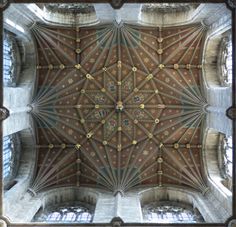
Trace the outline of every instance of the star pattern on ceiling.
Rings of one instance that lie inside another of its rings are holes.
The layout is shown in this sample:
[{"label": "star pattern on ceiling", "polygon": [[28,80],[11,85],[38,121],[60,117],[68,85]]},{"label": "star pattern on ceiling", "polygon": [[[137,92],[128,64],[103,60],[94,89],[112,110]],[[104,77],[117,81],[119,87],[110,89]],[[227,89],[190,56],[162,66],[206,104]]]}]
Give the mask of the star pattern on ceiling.
[{"label": "star pattern on ceiling", "polygon": [[30,190],[34,193],[53,187],[70,186],[83,186],[98,187],[115,192],[119,190],[124,192],[137,187],[175,185],[187,187],[203,192],[207,189],[201,158],[201,129],[205,116],[205,108],[207,104],[201,87],[202,79],[202,52],[205,34],[205,28],[199,24],[175,27],[146,27],[124,24],[107,24],[94,27],[55,27],[37,24],[32,29],[38,51],[37,79],[35,96],[32,102],[32,115],[34,119],[37,137],[38,163]]}]

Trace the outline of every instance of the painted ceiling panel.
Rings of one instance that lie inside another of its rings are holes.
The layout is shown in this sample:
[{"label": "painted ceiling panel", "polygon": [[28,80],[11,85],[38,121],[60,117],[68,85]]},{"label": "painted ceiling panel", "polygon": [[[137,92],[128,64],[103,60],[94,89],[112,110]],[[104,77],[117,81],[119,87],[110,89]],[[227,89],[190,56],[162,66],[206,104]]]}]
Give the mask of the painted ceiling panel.
[{"label": "painted ceiling panel", "polygon": [[37,24],[31,30],[38,48],[37,89],[33,103],[33,114],[37,127],[38,166],[35,172],[35,178],[30,189],[36,193],[47,188],[73,185],[80,186],[100,187],[113,192],[118,190],[127,191],[140,186],[144,187],[170,185],[189,187],[202,192],[206,190],[205,178],[201,158],[201,130],[205,116],[205,108],[207,104],[201,89],[202,65],[202,52],[205,34],[205,29],[199,24],[177,27],[146,27],[124,24],[109,24],[92,27],[54,27]]}]

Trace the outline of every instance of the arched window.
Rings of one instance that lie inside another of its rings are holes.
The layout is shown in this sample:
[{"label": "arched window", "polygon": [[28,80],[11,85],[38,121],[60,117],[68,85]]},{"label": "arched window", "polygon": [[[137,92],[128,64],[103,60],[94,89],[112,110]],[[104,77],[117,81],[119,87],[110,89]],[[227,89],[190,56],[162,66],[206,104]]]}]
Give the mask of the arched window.
[{"label": "arched window", "polygon": [[193,223],[204,222],[203,218],[199,212],[195,207],[195,209],[189,205],[185,204],[179,204],[175,202],[165,201],[160,202],[159,200],[159,202],[155,202],[145,206],[143,209],[144,216],[144,220],[145,222],[158,223]]},{"label": "arched window", "polygon": [[43,212],[43,213],[35,218],[34,221],[51,222],[56,222],[65,223],[69,222],[80,223],[89,223],[92,221],[93,213],[93,212],[88,209],[84,207],[78,206],[69,207],[65,206],[66,207],[56,207]]},{"label": "arched window", "polygon": [[11,174],[12,169],[13,165],[13,142],[11,137],[9,136],[5,136],[3,139],[3,175],[4,179],[10,176]]},{"label": "arched window", "polygon": [[11,41],[8,35],[6,34],[4,35],[3,44],[3,72],[4,84],[7,84],[12,81],[13,71],[13,46]]},{"label": "arched window", "polygon": [[221,84],[225,86],[230,86],[232,83],[232,45],[231,36],[226,36],[228,37],[224,37],[221,42],[220,51],[221,53],[219,54],[220,58],[219,61],[221,62],[219,63],[220,69],[220,73],[219,73],[221,76],[220,81],[221,79]]},{"label": "arched window", "polygon": [[228,178],[226,177],[232,178],[232,136],[228,136],[230,137],[225,137],[223,143],[224,143],[223,146],[224,168],[225,177]]},{"label": "arched window", "polygon": [[58,212],[53,212],[48,215],[46,220],[50,222],[50,221],[54,222],[55,221],[59,221],[61,218],[61,214]]}]

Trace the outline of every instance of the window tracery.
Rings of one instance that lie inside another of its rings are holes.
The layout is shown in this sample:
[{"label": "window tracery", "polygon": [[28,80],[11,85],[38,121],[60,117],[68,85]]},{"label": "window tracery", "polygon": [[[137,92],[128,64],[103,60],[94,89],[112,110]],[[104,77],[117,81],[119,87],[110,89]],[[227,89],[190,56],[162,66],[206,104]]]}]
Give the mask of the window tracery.
[{"label": "window tracery", "polygon": [[57,207],[54,209],[49,210],[51,211],[43,212],[45,213],[39,216],[41,217],[36,218],[36,221],[49,222],[60,222],[62,223],[67,222],[86,223],[90,223],[92,220],[93,216],[93,212],[87,208],[81,206],[77,206],[69,207],[66,206],[62,207]]},{"label": "window tracery", "polygon": [[230,137],[225,137],[223,143],[224,143],[223,146],[223,152],[224,160],[223,158],[224,163],[224,167],[225,177],[228,178],[226,177],[232,178],[232,136],[228,136]]},{"label": "window tracery", "polygon": [[3,139],[3,175],[4,179],[10,176],[11,174],[12,169],[13,165],[13,142],[11,137],[9,136],[5,136]]},{"label": "window tracery", "polygon": [[4,83],[8,84],[7,83],[12,80],[13,70],[13,48],[12,43],[7,35],[4,36],[3,45],[3,73]]},{"label": "window tracery", "polygon": [[222,85],[225,86],[231,86],[232,82],[232,45],[231,36],[226,36],[228,37],[224,37],[221,42],[220,52],[221,52],[219,56],[220,56],[220,63],[219,65],[220,69],[219,69],[221,73],[220,72],[221,77],[220,80]]},{"label": "window tracery", "polygon": [[204,222],[203,218],[197,209],[190,206],[191,205],[176,203],[167,201],[163,201],[161,202],[155,202],[148,205],[144,207],[143,211],[144,215],[144,219],[146,222],[159,223],[193,223]]},{"label": "window tracery", "polygon": [[3,77],[4,85],[7,86],[15,86],[16,84],[17,79],[20,72],[21,65],[20,60],[20,55],[19,51],[18,46],[13,33],[9,32],[6,30],[4,30],[3,41]]},{"label": "window tracery", "polygon": [[183,12],[191,10],[191,8],[195,8],[200,4],[196,4],[190,3],[192,4],[186,3],[153,3],[149,4],[143,4],[141,10],[143,12],[152,11],[162,13],[179,12]]}]

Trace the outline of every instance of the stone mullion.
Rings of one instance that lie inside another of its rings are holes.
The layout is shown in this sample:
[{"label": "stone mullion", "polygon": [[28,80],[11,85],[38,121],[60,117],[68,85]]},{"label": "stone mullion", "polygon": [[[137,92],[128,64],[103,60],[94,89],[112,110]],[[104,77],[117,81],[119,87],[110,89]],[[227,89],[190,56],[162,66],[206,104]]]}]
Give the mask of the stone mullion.
[{"label": "stone mullion", "polygon": [[[183,93],[185,92],[180,92],[173,88],[172,90],[173,90],[177,93],[178,93],[183,96],[185,97],[189,97],[187,98],[192,100],[192,105],[193,105],[197,106],[202,104],[202,101],[200,100],[190,92],[174,77],[172,77],[172,78],[176,84],[180,86],[187,94]],[[172,76],[171,73],[165,70],[165,71],[170,77]],[[166,85],[167,87],[171,87],[172,89],[172,86]],[[187,82],[187,84],[189,88],[189,84]],[[184,77],[181,74],[182,78]]]},{"label": "stone mullion", "polygon": [[[139,157],[139,155],[137,154],[132,162],[129,162],[128,169],[126,173],[126,175],[124,175],[123,179],[123,183],[121,184],[125,185],[127,184],[127,180],[128,182],[131,177],[130,176],[131,171],[133,170],[134,166],[136,163]],[[148,140],[147,138],[142,145],[142,148],[141,146],[140,151],[143,151],[147,144]],[[132,146],[135,147],[135,145]]]},{"label": "stone mullion", "polygon": [[[193,28],[193,31],[188,33],[182,37],[178,40],[172,43],[171,45],[175,44],[175,43],[179,42],[187,37],[187,39],[176,48],[175,51],[174,51],[167,57],[163,63],[164,64],[165,64],[177,54],[180,50],[181,49],[186,45],[189,44],[196,35],[196,33],[198,34],[201,30],[199,28],[195,28],[194,30]],[[168,48],[170,47],[166,47],[164,49]]]},{"label": "stone mullion", "polygon": [[[108,39],[104,41],[104,42],[106,41],[105,46],[103,48],[102,52],[101,52],[93,65],[91,70],[90,71],[91,74],[95,72],[93,71],[96,71],[98,65],[101,59],[103,58],[104,54],[107,50],[108,48],[108,52],[112,52],[112,48],[111,48],[114,35],[114,29],[111,29],[113,30],[109,33],[110,37],[106,38]],[[107,62],[109,60],[111,60],[107,58]]]},{"label": "stone mullion", "polygon": [[[100,47],[99,45],[96,45],[96,47],[84,57],[85,58],[81,60],[81,65],[85,64],[91,56],[93,56]],[[103,35],[100,35],[104,37],[100,40],[100,45],[101,45],[107,40],[107,36],[111,35],[109,33],[113,30],[110,28],[106,30],[109,30],[105,32],[104,31]],[[90,46],[91,44],[96,42],[98,41],[100,37],[97,38],[90,43],[90,45],[89,44],[88,44],[82,48],[81,47],[81,52],[83,52],[88,46],[88,45]]]},{"label": "stone mullion", "polygon": [[128,29],[125,30],[129,33],[129,34],[130,35],[126,34],[126,37],[128,37],[128,41],[130,45],[130,47],[131,45],[133,49],[133,53],[134,51],[136,55],[143,67],[147,72],[148,73],[150,73],[148,69],[144,64],[142,60],[139,55],[135,49],[135,48],[131,42],[130,40],[132,39],[139,47],[143,51],[151,58],[154,63],[158,65],[159,63],[156,58],[155,58],[141,45],[139,45],[138,41],[133,37],[135,37],[132,32],[128,31]]},{"label": "stone mullion", "polygon": [[197,126],[197,124],[200,125],[197,123],[201,122],[202,116],[200,113],[192,122],[190,128],[189,126],[181,136],[178,141],[179,144],[181,140],[182,140],[189,130],[190,129],[195,126],[195,129],[199,128]]},{"label": "stone mullion", "polygon": [[[176,130],[171,134],[166,137],[165,140],[163,140],[164,143],[174,136],[175,135],[189,124],[196,121],[196,119],[200,118],[199,117],[199,114],[192,114],[191,117],[189,117],[185,123],[180,126],[182,127],[178,127],[178,129]],[[182,122],[184,122],[183,120]]]},{"label": "stone mullion", "polygon": [[[149,74],[149,70],[148,69],[145,65],[137,52],[135,48],[131,42],[129,37],[128,36],[126,29],[124,32],[124,35],[128,43],[131,47],[134,54],[137,58],[138,59],[140,64],[141,64],[143,68],[146,72],[147,73]],[[132,65],[133,68],[135,65]],[[130,34],[129,36],[131,36]],[[145,51],[144,49],[143,51]],[[149,56],[149,53],[148,54]]]}]

